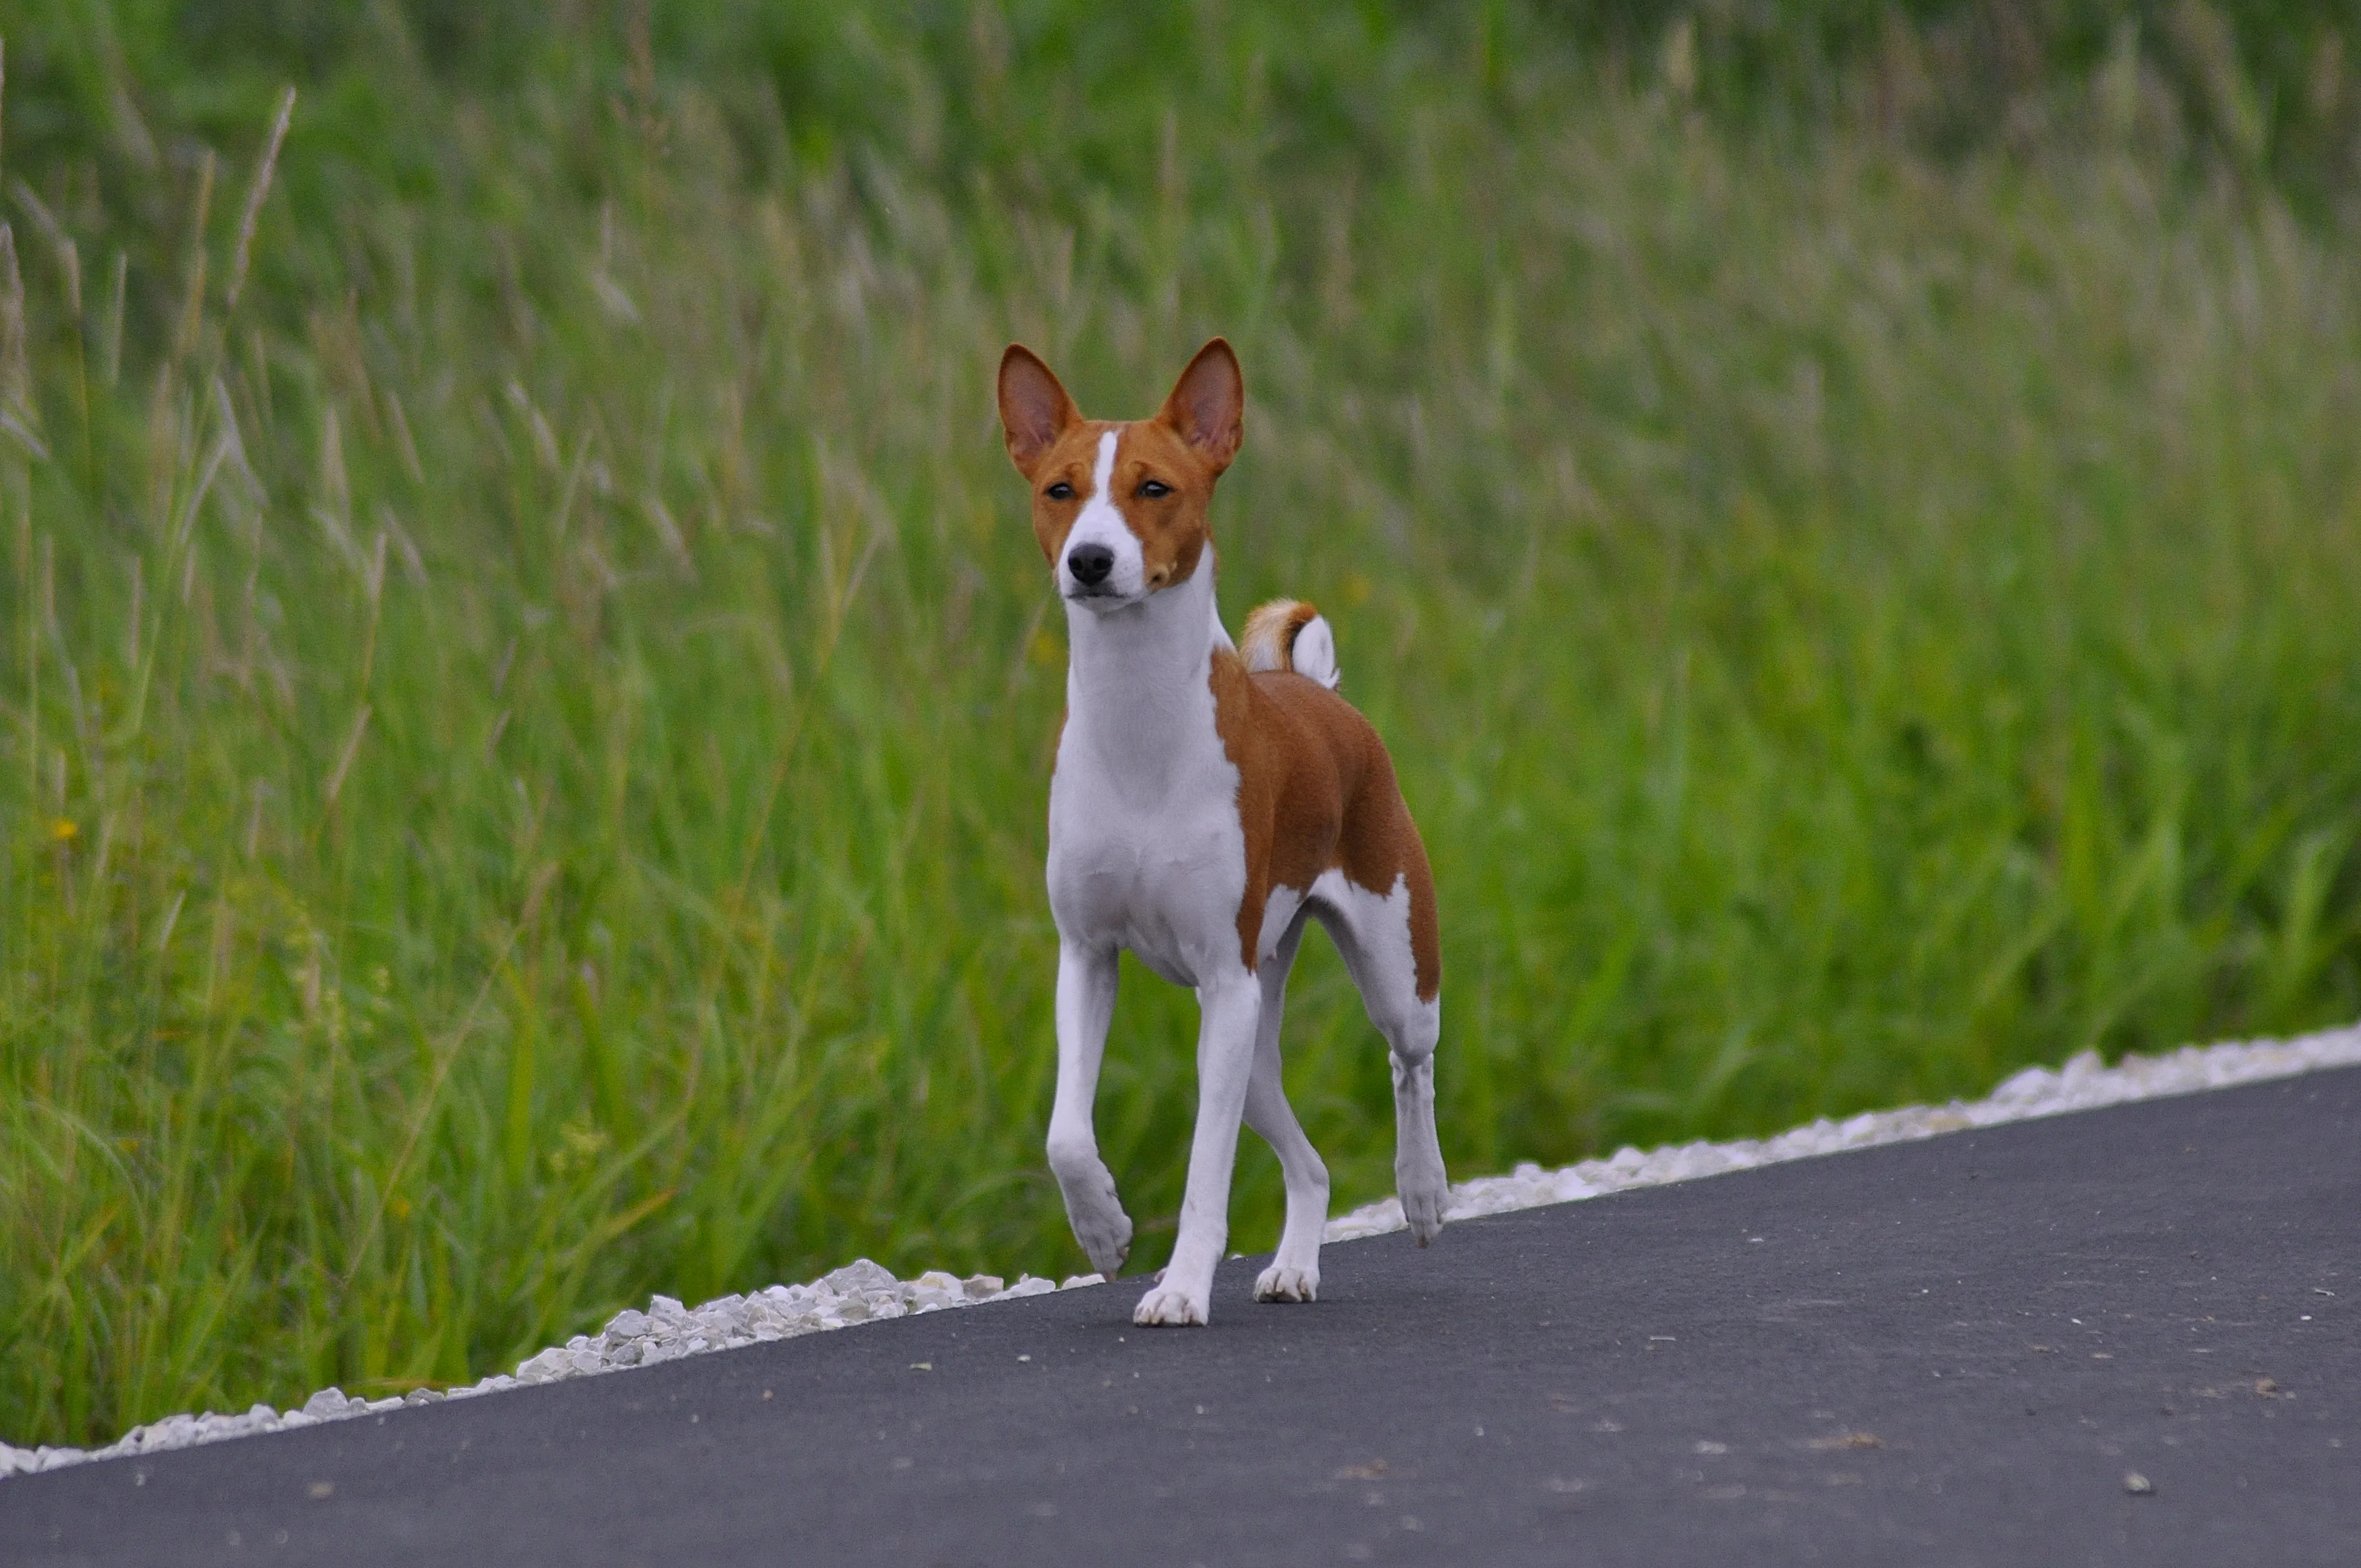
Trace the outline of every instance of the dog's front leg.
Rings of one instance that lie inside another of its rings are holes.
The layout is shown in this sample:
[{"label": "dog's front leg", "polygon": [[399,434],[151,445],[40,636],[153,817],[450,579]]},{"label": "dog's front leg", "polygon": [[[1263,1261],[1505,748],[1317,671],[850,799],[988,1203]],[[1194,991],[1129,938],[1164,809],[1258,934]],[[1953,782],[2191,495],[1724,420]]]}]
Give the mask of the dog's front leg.
[{"label": "dog's front leg", "polygon": [[1116,951],[1061,943],[1056,997],[1056,1027],[1059,1053],[1057,1082],[1047,1146],[1049,1160],[1062,1192],[1073,1234],[1097,1272],[1113,1278],[1127,1254],[1134,1228],[1121,1206],[1112,1175],[1098,1154],[1093,1125],[1094,1095],[1116,992],[1118,970]]},{"label": "dog's front leg", "polygon": [[1201,1032],[1198,1050],[1199,1105],[1178,1234],[1172,1256],[1158,1286],[1143,1298],[1135,1311],[1135,1322],[1143,1325],[1205,1324],[1209,1320],[1209,1298],[1213,1273],[1226,1241],[1227,1208],[1235,1156],[1256,1048],[1262,992],[1257,978],[1243,970],[1199,986]]}]

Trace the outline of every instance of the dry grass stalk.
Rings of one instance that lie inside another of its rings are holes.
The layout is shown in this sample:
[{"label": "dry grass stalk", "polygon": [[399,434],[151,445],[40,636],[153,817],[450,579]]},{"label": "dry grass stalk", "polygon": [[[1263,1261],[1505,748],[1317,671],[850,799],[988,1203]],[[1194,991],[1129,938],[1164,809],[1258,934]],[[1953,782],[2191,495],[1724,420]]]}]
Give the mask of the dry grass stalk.
[{"label": "dry grass stalk", "polygon": [[225,312],[234,312],[239,300],[248,269],[251,244],[262,205],[269,188],[279,154],[289,129],[297,94],[291,84],[283,90],[266,147],[252,181],[241,215],[225,298]]}]

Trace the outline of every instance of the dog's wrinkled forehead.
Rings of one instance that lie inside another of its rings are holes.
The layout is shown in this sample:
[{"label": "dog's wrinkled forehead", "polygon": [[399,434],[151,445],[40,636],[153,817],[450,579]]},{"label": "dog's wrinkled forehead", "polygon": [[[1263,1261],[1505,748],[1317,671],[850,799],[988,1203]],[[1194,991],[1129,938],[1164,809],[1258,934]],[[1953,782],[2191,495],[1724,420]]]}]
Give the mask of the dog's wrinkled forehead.
[{"label": "dog's wrinkled forehead", "polygon": [[1035,471],[1038,487],[1047,487],[1061,479],[1073,487],[1077,500],[1102,499],[1122,510],[1142,486],[1158,483],[1176,491],[1206,485],[1211,478],[1200,455],[1157,420],[1126,422],[1082,421],[1061,435],[1038,461]]},{"label": "dog's wrinkled forehead", "polygon": [[1082,421],[1062,435],[1040,459],[1036,473],[1037,488],[1044,489],[1061,481],[1072,487],[1074,499],[1085,502],[1105,497],[1115,482],[1114,466],[1122,455],[1126,426],[1116,422]]},{"label": "dog's wrinkled forehead", "polygon": [[1084,456],[1088,466],[1088,477],[1070,479],[1082,503],[1074,523],[1074,535],[1126,531],[1136,535],[1137,532],[1120,502],[1120,486],[1117,474],[1122,453],[1123,427],[1119,425],[1101,430]]}]

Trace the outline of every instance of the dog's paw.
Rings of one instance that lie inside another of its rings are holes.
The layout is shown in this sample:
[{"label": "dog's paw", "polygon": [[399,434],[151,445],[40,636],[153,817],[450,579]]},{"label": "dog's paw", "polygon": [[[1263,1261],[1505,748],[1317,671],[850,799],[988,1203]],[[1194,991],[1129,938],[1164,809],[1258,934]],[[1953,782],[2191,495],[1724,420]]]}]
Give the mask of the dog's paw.
[{"label": "dog's paw", "polygon": [[1298,1267],[1275,1264],[1258,1275],[1254,1292],[1256,1300],[1266,1302],[1316,1302],[1319,1276],[1317,1267]]},{"label": "dog's paw", "polygon": [[1111,1174],[1103,1166],[1064,1188],[1071,1231],[1097,1272],[1111,1278],[1116,1275],[1128,1254],[1135,1228],[1120,1204]]},{"label": "dog's paw", "polygon": [[1109,1279],[1115,1277],[1129,1253],[1134,1225],[1119,1206],[1111,1202],[1106,1210],[1087,1218],[1070,1216],[1076,1239],[1096,1271]]},{"label": "dog's paw", "polygon": [[1208,1300],[1203,1295],[1193,1295],[1180,1288],[1159,1285],[1143,1297],[1135,1310],[1134,1321],[1137,1326],[1204,1326],[1209,1321]]},{"label": "dog's paw", "polygon": [[1427,1170],[1398,1170],[1398,1190],[1405,1220],[1419,1246],[1427,1246],[1443,1227],[1449,1201],[1449,1183],[1439,1163]]}]

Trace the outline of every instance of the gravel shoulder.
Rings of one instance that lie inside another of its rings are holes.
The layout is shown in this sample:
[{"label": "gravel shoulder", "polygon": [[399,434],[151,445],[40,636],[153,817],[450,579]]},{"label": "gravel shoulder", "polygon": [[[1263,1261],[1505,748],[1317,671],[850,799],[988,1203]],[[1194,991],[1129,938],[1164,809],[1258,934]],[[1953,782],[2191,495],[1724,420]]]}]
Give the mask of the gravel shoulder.
[{"label": "gravel shoulder", "polygon": [[2323,1563],[2361,1562],[2360,1320],[2361,1070],[2346,1069],[1992,1126],[1465,1221],[1423,1254],[1395,1235],[1336,1245],[1317,1306],[1257,1308],[1247,1300],[1257,1259],[1224,1266],[1209,1331],[1147,1333],[1129,1325],[1130,1289],[1076,1288],[677,1359],[625,1372],[32,1476],[0,1486],[0,1562],[31,1564],[118,1563],[538,1563],[1087,1561],[1521,1563]]}]

